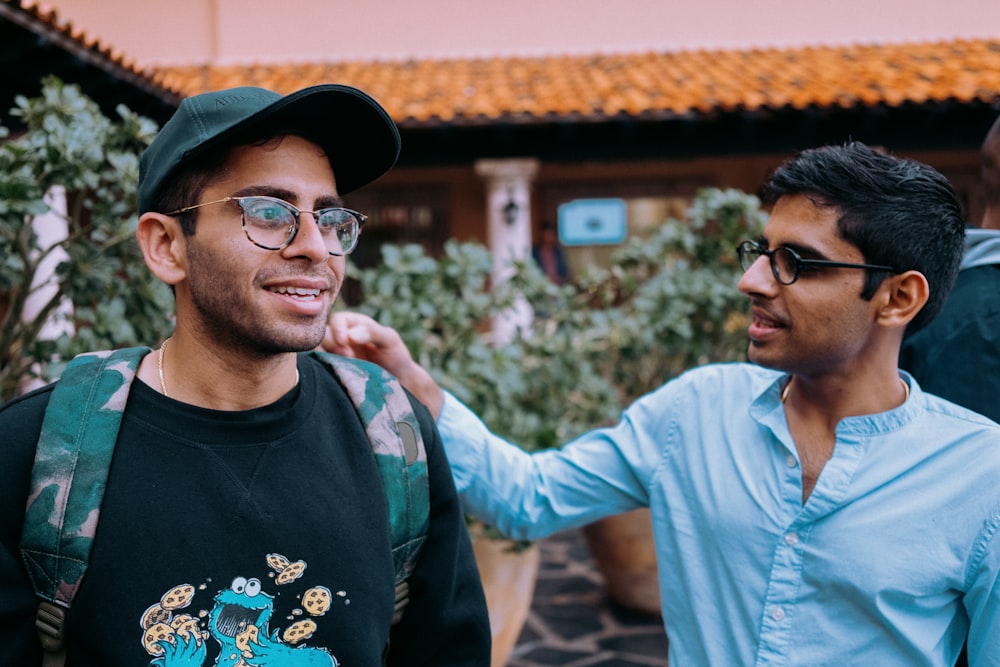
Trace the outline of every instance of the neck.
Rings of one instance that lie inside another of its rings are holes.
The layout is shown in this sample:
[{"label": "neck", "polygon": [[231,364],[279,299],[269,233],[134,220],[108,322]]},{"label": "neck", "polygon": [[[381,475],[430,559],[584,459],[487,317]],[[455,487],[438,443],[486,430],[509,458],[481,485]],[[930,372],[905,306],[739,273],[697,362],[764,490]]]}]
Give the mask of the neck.
[{"label": "neck", "polygon": [[903,404],[909,398],[909,385],[895,372],[892,377],[882,381],[869,380],[863,385],[858,380],[824,381],[810,380],[803,376],[793,375],[784,386],[781,393],[781,402],[790,410],[819,421],[825,421],[834,427],[842,418],[885,412]]},{"label": "neck", "polygon": [[185,346],[185,338],[175,336],[165,340],[159,349],[144,360],[139,370],[139,377],[169,398],[209,409],[228,411],[238,411],[256,408],[273,403],[298,384],[297,354],[291,353],[277,355],[261,360],[250,360],[238,355],[215,354],[199,346]]}]

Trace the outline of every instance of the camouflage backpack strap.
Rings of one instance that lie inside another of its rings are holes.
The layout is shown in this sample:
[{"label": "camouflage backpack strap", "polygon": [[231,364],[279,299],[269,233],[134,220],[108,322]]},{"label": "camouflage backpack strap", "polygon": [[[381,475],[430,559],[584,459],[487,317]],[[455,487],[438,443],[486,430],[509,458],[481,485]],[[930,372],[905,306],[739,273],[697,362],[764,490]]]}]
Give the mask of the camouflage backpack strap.
[{"label": "camouflage backpack strap", "polygon": [[63,644],[63,622],[86,570],[118,432],[130,388],[140,360],[150,351],[146,346],[80,355],[71,361],[54,387],[45,413],[37,447],[20,549],[22,558],[40,601],[36,623],[45,653],[43,665],[56,665],[65,660]]},{"label": "camouflage backpack strap", "polygon": [[320,352],[309,352],[329,367],[346,390],[362,419],[384,485],[389,511],[389,520],[395,570],[396,596],[396,613],[392,622],[398,622],[408,599],[408,578],[414,567],[427,534],[429,522],[429,486],[427,476],[427,458],[420,427],[407,396],[396,378],[375,364]]}]

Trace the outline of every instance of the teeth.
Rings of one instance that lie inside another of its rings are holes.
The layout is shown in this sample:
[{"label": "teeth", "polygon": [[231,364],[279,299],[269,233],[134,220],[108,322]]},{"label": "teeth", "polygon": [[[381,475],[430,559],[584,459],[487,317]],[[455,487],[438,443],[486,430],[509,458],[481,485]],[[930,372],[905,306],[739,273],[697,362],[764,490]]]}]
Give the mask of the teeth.
[{"label": "teeth", "polygon": [[279,287],[273,288],[272,291],[281,294],[285,294],[302,297],[319,297],[320,291],[316,289],[289,287]]}]

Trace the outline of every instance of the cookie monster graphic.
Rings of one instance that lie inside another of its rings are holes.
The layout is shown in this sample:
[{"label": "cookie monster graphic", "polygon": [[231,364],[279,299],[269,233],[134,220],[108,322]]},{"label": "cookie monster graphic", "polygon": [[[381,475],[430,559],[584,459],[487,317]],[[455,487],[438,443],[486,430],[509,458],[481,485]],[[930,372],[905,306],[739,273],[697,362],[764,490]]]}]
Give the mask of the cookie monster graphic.
[{"label": "cookie monster graphic", "polygon": [[[143,645],[153,658],[150,664],[154,667],[205,667],[208,656],[207,639],[212,638],[219,646],[218,656],[213,664],[219,667],[339,667],[336,658],[324,649],[297,645],[312,636],[318,626],[313,618],[301,618],[283,630],[268,628],[274,611],[274,597],[263,591],[261,581],[255,578],[236,577],[228,588],[217,592],[212,610],[199,614],[207,619],[207,626],[204,630],[194,615],[174,613],[189,605],[194,597],[194,587],[188,584],[178,586],[165,593],[160,602],[150,607],[143,616]],[[331,592],[324,586],[310,588],[303,597],[304,610],[313,616],[323,615],[330,607]],[[276,580],[280,585],[297,579],[305,569],[305,562],[290,563],[278,554],[269,554],[268,563],[276,570],[281,569]]]}]

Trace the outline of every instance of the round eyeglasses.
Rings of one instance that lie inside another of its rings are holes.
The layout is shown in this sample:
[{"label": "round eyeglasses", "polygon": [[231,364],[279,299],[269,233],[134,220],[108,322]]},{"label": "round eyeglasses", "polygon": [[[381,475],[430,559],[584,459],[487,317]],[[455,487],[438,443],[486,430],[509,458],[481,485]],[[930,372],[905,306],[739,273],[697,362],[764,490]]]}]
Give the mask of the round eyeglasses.
[{"label": "round eyeglasses", "polygon": [[350,209],[335,207],[325,208],[315,211],[301,211],[291,204],[281,199],[267,196],[226,197],[226,198],[182,208],[165,214],[171,216],[214,204],[232,202],[238,203],[242,213],[242,227],[248,240],[259,247],[269,250],[281,250],[292,243],[298,231],[301,213],[310,213],[314,218],[330,255],[341,256],[349,254],[357,246],[362,226],[367,219],[366,215]]},{"label": "round eyeglasses", "polygon": [[789,285],[795,283],[801,273],[824,268],[850,268],[893,272],[897,272],[894,268],[882,265],[837,262],[828,260],[804,259],[792,249],[784,246],[769,250],[752,241],[747,240],[740,243],[737,247],[737,252],[740,264],[745,273],[756,261],[761,256],[767,256],[774,277],[780,284]]}]

